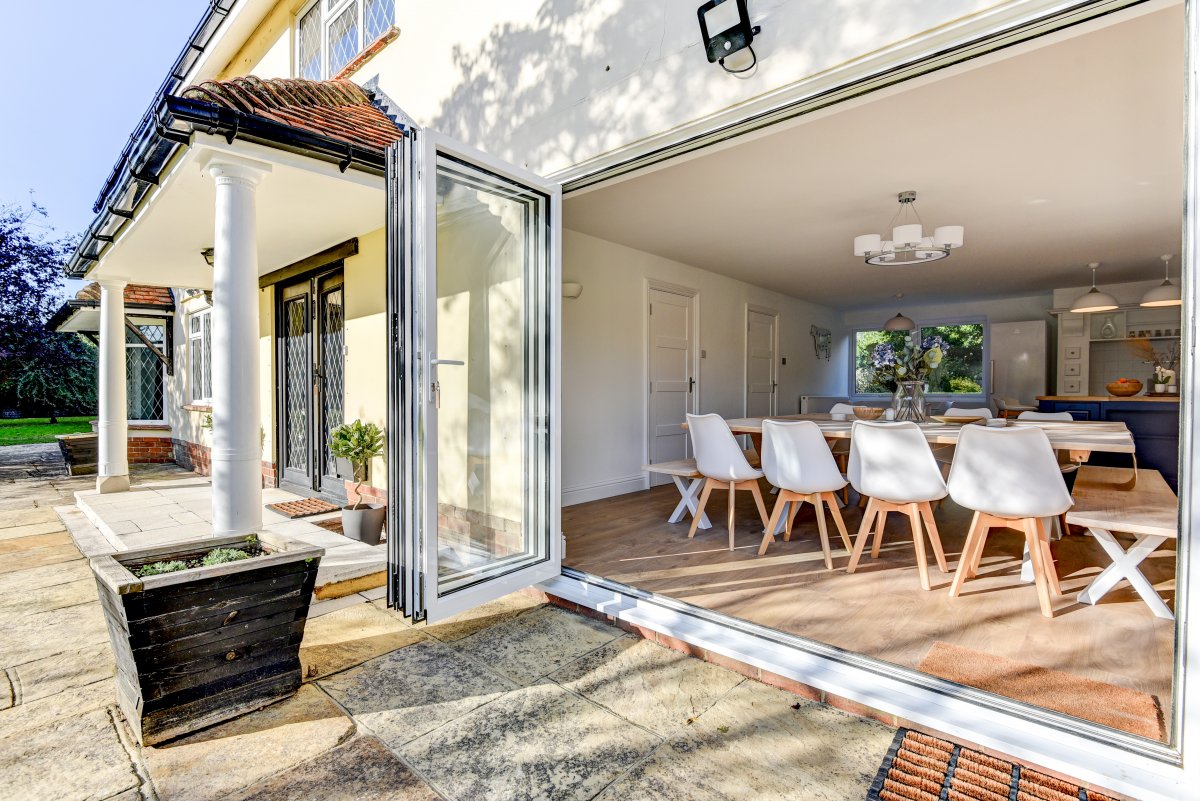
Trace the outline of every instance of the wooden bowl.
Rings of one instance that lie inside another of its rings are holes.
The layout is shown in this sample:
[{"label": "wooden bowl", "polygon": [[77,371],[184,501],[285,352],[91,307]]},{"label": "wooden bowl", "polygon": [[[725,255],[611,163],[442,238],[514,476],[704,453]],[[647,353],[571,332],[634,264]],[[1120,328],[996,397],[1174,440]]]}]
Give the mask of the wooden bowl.
[{"label": "wooden bowl", "polygon": [[988,418],[973,416],[959,416],[937,415],[932,415],[928,418],[943,424],[952,425],[964,425],[977,422],[986,421]]},{"label": "wooden bowl", "polygon": [[884,415],[885,409],[876,407],[858,406],[853,406],[852,410],[856,418],[864,420],[875,420],[880,418]]},{"label": "wooden bowl", "polygon": [[1143,390],[1143,385],[1141,381],[1135,379],[1124,383],[1113,382],[1106,385],[1107,390],[1110,395],[1118,397],[1130,397],[1138,394]]}]

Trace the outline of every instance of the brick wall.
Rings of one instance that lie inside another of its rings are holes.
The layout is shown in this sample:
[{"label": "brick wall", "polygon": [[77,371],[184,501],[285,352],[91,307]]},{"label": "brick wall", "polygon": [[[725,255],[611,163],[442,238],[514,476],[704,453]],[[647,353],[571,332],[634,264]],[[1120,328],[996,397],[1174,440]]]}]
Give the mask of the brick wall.
[{"label": "brick wall", "polygon": [[173,445],[173,440],[167,437],[129,437],[127,446],[128,462],[134,464],[158,464],[169,463],[175,460]]},{"label": "brick wall", "polygon": [[[169,440],[172,455],[164,461],[173,461],[186,469],[191,470],[201,475],[211,475],[211,461],[210,448],[202,444],[176,439]],[[267,488],[278,487],[278,480],[276,466],[274,462],[262,461],[263,486]]]},{"label": "brick wall", "polygon": [[363,484],[360,493],[354,493],[355,482],[349,481],[344,482],[348,505],[359,502],[360,497],[363,503],[387,505],[387,494],[386,490]]}]

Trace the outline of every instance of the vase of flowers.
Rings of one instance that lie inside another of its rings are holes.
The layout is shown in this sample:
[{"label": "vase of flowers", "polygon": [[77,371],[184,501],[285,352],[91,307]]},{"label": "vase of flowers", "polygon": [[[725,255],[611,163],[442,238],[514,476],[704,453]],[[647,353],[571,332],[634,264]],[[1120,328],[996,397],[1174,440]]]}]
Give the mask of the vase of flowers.
[{"label": "vase of flowers", "polygon": [[902,347],[898,349],[891,343],[881,343],[875,346],[872,356],[872,366],[878,380],[896,385],[893,399],[894,419],[921,423],[927,419],[925,401],[926,381],[930,374],[939,367],[944,357],[946,346],[943,339],[936,335],[922,337],[918,329],[905,336]]}]

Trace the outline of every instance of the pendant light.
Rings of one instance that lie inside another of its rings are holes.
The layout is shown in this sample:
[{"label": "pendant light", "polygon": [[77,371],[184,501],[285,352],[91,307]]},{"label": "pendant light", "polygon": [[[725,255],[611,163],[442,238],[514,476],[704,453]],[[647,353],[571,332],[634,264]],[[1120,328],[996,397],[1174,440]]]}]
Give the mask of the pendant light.
[{"label": "pendant light", "polygon": [[1115,310],[1119,305],[1114,297],[1107,293],[1099,291],[1096,286],[1096,269],[1100,266],[1098,262],[1093,262],[1088,265],[1092,272],[1092,286],[1089,291],[1075,300],[1070,309],[1074,313],[1089,313]]},{"label": "pendant light", "polygon": [[1170,281],[1169,276],[1169,264],[1172,254],[1165,254],[1160,257],[1164,264],[1164,282],[1145,293],[1140,303],[1141,307],[1169,307],[1182,305],[1181,288]]},{"label": "pendant light", "polygon": [[884,331],[910,331],[915,329],[916,325],[914,321],[900,313],[897,313],[896,316],[889,319],[884,326]]}]

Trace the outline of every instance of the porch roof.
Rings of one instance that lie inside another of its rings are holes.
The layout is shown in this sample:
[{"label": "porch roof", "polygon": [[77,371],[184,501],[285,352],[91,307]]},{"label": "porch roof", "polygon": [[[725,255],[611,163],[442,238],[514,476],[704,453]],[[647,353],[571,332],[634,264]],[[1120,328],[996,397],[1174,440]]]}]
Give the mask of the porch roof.
[{"label": "porch roof", "polygon": [[[248,76],[225,81],[206,81],[160,99],[155,112],[155,124],[147,128],[125,161],[122,173],[96,204],[97,216],[64,269],[71,277],[84,277],[109,256],[122,239],[142,222],[145,208],[153,204],[197,146],[250,155],[255,159],[282,165],[286,173],[306,172],[314,178],[304,190],[290,177],[274,182],[286,186],[294,203],[301,198],[322,199],[333,209],[342,200],[330,183],[340,174],[348,185],[371,185],[380,192],[379,215],[382,219],[382,177],[385,172],[385,148],[405,135],[405,127],[384,111],[392,102],[378,92],[370,92],[349,81],[264,80]],[[124,263],[114,273],[131,280],[146,280],[142,270]],[[347,238],[341,230],[323,244],[314,240],[314,250]],[[170,284],[204,286],[179,276]],[[303,230],[300,212],[293,230]],[[353,207],[362,197],[344,198]]]},{"label": "porch roof", "polygon": [[[45,327],[49,330],[84,333],[93,333],[99,331],[100,286],[96,281],[86,285],[76,293],[75,297],[64,302],[47,321]],[[123,293],[127,313],[143,312],[153,316],[170,315],[174,310],[174,296],[169,288],[128,283]]]}]

